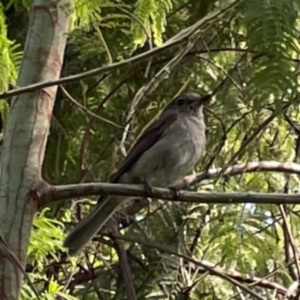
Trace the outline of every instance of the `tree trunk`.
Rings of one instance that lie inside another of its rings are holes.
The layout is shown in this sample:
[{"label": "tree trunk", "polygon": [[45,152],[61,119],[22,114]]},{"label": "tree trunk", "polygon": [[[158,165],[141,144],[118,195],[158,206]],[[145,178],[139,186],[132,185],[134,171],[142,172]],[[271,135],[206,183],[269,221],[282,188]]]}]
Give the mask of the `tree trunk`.
[{"label": "tree trunk", "polygon": [[[26,262],[28,244],[33,218],[39,207],[39,199],[36,193],[36,187],[42,184],[41,171],[56,93],[58,86],[53,86],[44,89],[14,97],[11,101],[9,118],[5,131],[0,170],[0,232],[1,236],[0,249],[0,299],[5,300],[19,299],[23,273],[20,266],[24,269]],[[23,87],[37,82],[54,80],[59,78],[61,70],[69,23],[69,16],[71,0],[54,1],[50,0],[35,0],[32,7],[28,32],[23,59],[18,80],[18,87]],[[13,260],[11,252],[15,258]]]}]

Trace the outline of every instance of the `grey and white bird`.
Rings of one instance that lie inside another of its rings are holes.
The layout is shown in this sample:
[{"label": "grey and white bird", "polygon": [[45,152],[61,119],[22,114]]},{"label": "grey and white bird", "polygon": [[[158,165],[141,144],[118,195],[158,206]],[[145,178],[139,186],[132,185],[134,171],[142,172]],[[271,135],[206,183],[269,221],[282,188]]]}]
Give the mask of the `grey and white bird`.
[{"label": "grey and white bird", "polygon": [[[176,97],[163,111],[159,116],[139,137],[118,169],[110,178],[110,183],[143,183],[155,187],[166,187],[176,186],[193,167],[200,158],[205,150],[206,141],[204,116],[203,111],[203,106],[212,96],[208,94],[202,97],[195,93],[188,93]],[[64,246],[68,248],[70,255],[76,255],[83,249],[87,242],[91,240],[120,206],[121,205],[132,199],[132,197],[110,196],[100,197],[98,203],[91,213],[81,220],[69,235],[65,239]]]}]

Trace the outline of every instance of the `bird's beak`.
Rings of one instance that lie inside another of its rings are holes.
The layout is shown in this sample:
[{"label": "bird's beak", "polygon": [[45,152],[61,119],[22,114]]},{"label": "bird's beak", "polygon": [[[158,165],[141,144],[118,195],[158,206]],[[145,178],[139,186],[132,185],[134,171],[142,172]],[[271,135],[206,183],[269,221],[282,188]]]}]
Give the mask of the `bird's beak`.
[{"label": "bird's beak", "polygon": [[210,100],[212,97],[212,95],[211,94],[207,94],[203,96],[197,99],[196,99],[192,102],[192,106],[194,106],[196,108],[200,107],[200,106],[205,104],[210,101]]}]

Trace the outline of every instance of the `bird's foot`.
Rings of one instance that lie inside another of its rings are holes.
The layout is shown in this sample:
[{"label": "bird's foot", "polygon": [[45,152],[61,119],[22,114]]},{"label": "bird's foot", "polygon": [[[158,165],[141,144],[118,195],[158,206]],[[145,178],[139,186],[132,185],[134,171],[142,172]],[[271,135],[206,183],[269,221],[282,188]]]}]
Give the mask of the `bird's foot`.
[{"label": "bird's foot", "polygon": [[144,183],[144,190],[146,194],[150,194],[150,196],[153,192],[153,190],[151,186],[150,186],[148,182],[144,182],[143,185]]},{"label": "bird's foot", "polygon": [[171,187],[168,187],[172,196],[173,199],[177,199],[179,195],[179,190],[178,188],[174,186],[169,186]]}]

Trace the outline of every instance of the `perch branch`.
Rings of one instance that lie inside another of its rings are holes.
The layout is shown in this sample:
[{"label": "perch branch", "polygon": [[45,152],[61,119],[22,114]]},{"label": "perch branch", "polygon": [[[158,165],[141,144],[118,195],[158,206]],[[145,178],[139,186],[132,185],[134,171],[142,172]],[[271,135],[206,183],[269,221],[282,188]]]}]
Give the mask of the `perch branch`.
[{"label": "perch branch", "polygon": [[[147,197],[158,198],[164,200],[168,200],[195,203],[244,203],[251,202],[253,203],[300,204],[300,196],[297,194],[273,193],[256,193],[252,192],[220,193],[210,192],[200,193],[184,191],[179,191],[176,196],[170,189],[157,188],[153,187],[151,192],[146,193],[143,185],[120,184],[104,183],[84,183],[82,184],[74,184],[57,186],[41,185],[37,192],[42,203],[41,204],[67,199],[76,198],[92,195],[114,195],[140,197]],[[227,167],[222,173],[222,168],[211,169],[205,172],[194,175],[187,176],[182,184],[181,188],[198,183],[206,179],[211,179],[220,176],[233,176],[245,173],[256,172],[279,172],[300,175],[300,164],[271,161],[261,161],[257,162],[242,163]]]},{"label": "perch branch", "polygon": [[75,184],[56,186],[52,186],[43,191],[38,192],[42,206],[47,203],[66,199],[77,198],[90,195],[101,195],[105,196],[109,195],[130,196],[137,198],[141,197],[143,198],[147,197],[165,200],[170,200],[175,202],[198,203],[224,203],[228,204],[239,203],[245,203],[286,204],[300,204],[300,194],[268,193],[244,192],[217,193],[219,192],[191,192],[182,190],[178,191],[175,196],[173,190],[153,187],[151,192],[145,192],[144,185],[101,183],[86,183],[84,184]]}]

